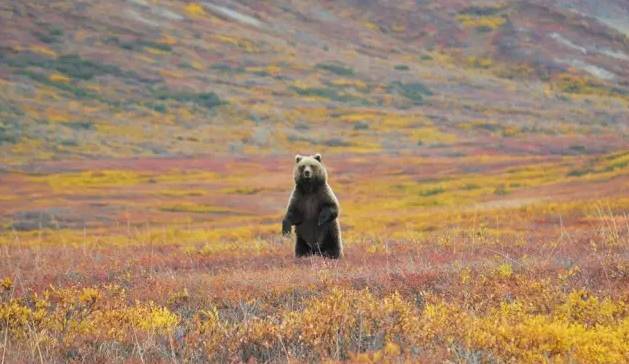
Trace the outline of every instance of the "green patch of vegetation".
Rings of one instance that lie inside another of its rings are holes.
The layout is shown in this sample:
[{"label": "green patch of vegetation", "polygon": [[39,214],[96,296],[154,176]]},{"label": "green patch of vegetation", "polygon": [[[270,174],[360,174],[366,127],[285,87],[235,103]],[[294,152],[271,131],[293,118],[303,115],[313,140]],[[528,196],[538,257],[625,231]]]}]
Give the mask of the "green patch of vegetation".
[{"label": "green patch of vegetation", "polygon": [[461,13],[464,14],[472,15],[477,16],[488,16],[497,14],[501,9],[500,7],[484,6],[471,6],[462,10]]},{"label": "green patch of vegetation", "polygon": [[4,100],[0,100],[0,115],[6,113],[14,115],[22,115],[25,113],[18,107],[19,106]]},{"label": "green patch of vegetation", "polygon": [[94,124],[90,121],[74,121],[72,122],[65,122],[64,125],[72,129],[77,130],[90,130],[94,129]]},{"label": "green patch of vegetation", "polygon": [[211,69],[216,70],[223,73],[240,73],[244,72],[244,68],[242,67],[233,67],[227,64],[219,63],[211,66]]},{"label": "green patch of vegetation", "polygon": [[507,21],[507,16],[499,14],[503,9],[503,6],[470,6],[461,11],[456,17],[456,18],[463,26],[473,28],[480,32],[489,32],[499,28]]},{"label": "green patch of vegetation", "polygon": [[591,167],[587,167],[585,168],[580,168],[571,170],[568,174],[569,177],[579,177],[584,176],[587,174],[593,173],[595,172],[594,169],[590,168]]},{"label": "green patch of vegetation", "polygon": [[477,184],[473,183],[468,183],[463,186],[464,191],[465,190],[473,190],[478,189],[481,187]]},{"label": "green patch of vegetation", "polygon": [[571,145],[569,148],[572,152],[580,154],[585,154],[587,151],[586,147],[582,145]]},{"label": "green patch of vegetation", "polygon": [[589,174],[595,174],[613,172],[619,170],[623,170],[629,167],[629,152],[620,152],[591,160],[587,165],[572,170],[567,173],[568,176],[577,177]]},{"label": "green patch of vegetation", "polygon": [[66,55],[58,58],[52,66],[55,70],[77,79],[88,80],[96,76],[109,74],[122,75],[123,73],[118,67],[111,65],[107,65],[84,59],[77,55]]},{"label": "green patch of vegetation", "polygon": [[251,72],[255,75],[265,77],[270,76],[270,73],[264,70],[259,70]]},{"label": "green patch of vegetation", "polygon": [[551,82],[554,88],[561,92],[569,94],[588,94],[592,95],[615,96],[625,97],[629,96],[629,92],[627,90],[617,87],[610,87],[595,80],[585,76],[574,74],[564,73],[552,79]]},{"label": "green patch of vegetation", "polygon": [[330,72],[341,76],[352,76],[355,74],[354,70],[341,64],[333,63],[321,63],[316,65],[316,67]]},{"label": "green patch of vegetation", "polygon": [[257,194],[263,190],[262,188],[252,187],[241,187],[239,188],[227,189],[223,192],[234,194],[247,195],[252,195]]},{"label": "green patch of vegetation", "polygon": [[84,59],[77,55],[66,55],[56,58],[48,58],[32,53],[21,53],[12,57],[4,56],[0,57],[0,61],[17,68],[36,67],[49,70],[57,71],[75,79],[88,80],[101,75],[112,74],[118,76],[128,76],[132,74],[122,71],[116,66],[112,65],[108,65],[93,61]]},{"label": "green patch of vegetation", "polygon": [[210,205],[193,203],[189,202],[184,202],[176,204],[160,207],[159,210],[167,212],[176,212],[208,214],[234,214],[235,212],[231,210],[224,208]]},{"label": "green patch of vegetation", "polygon": [[486,122],[483,122],[475,124],[475,127],[479,129],[483,129],[492,132],[496,132],[502,130],[501,126],[500,125],[496,123]]},{"label": "green patch of vegetation", "polygon": [[160,113],[164,113],[168,110],[167,109],[166,105],[160,103],[158,104],[151,104],[150,108],[151,107],[154,110]]},{"label": "green patch of vegetation", "polygon": [[8,121],[0,121],[0,145],[9,144],[13,144],[17,143],[20,139],[20,124],[16,122]]},{"label": "green patch of vegetation", "polygon": [[141,102],[140,105],[155,111],[163,114],[164,113],[168,110],[167,106],[163,103],[159,102],[153,102],[147,101],[149,102]]},{"label": "green patch of vegetation", "polygon": [[304,96],[315,96],[333,99],[339,99],[339,101],[340,96],[337,91],[331,88],[306,88],[292,87],[299,95]]},{"label": "green patch of vegetation", "polygon": [[206,92],[198,93],[182,91],[174,91],[163,89],[154,92],[155,97],[160,100],[173,100],[185,103],[190,103],[209,109],[225,104],[226,102],[220,99],[220,98],[215,92]]},{"label": "green patch of vegetation", "polygon": [[353,144],[340,137],[335,137],[327,139],[313,137],[306,134],[300,135],[292,135],[288,135],[287,138],[290,142],[305,142],[314,145],[323,145],[333,147],[345,147],[350,146]]},{"label": "green patch of vegetation", "polygon": [[75,139],[69,139],[63,138],[65,139],[59,139],[55,142],[61,146],[68,147],[73,147],[78,146],[78,141]]},{"label": "green patch of vegetation", "polygon": [[624,96],[626,97],[629,96],[629,90],[618,87],[610,87],[609,89],[610,93],[615,95]]},{"label": "green patch of vegetation", "polygon": [[309,87],[305,88],[297,87],[291,87],[296,93],[302,96],[320,97],[325,98],[336,101],[347,103],[352,103],[360,105],[367,105],[369,104],[367,100],[347,94],[341,94],[336,90],[332,88],[328,87]]},{"label": "green patch of vegetation", "polygon": [[627,168],[628,164],[629,166],[629,161],[625,160],[626,161],[619,161],[614,163],[608,164],[610,165],[606,166],[605,171],[613,171],[617,169],[622,169]]},{"label": "green patch of vegetation", "polygon": [[587,167],[585,168],[581,168],[572,170],[567,173],[567,176],[575,177],[579,177],[585,175],[595,172],[592,168]]},{"label": "green patch of vegetation", "polygon": [[445,192],[445,189],[442,187],[435,187],[420,191],[420,195],[425,197],[440,194]]},{"label": "green patch of vegetation", "polygon": [[[30,52],[24,52],[16,55],[12,55],[5,53],[0,53],[0,64],[3,63],[19,69],[15,72],[24,75],[34,80],[66,91],[74,94],[80,98],[99,98],[88,92],[67,82],[62,82],[58,80],[49,80],[48,74],[57,72],[73,80],[89,80],[97,76],[110,75],[116,76],[123,79],[132,78],[138,80],[147,81],[133,71],[124,71],[114,65],[109,65],[94,61],[84,59],[77,55],[64,55],[57,58],[52,58],[46,57]],[[29,67],[40,68],[47,71],[46,75],[32,71]],[[116,103],[101,98],[101,101],[111,104]]]},{"label": "green patch of vegetation", "polygon": [[327,139],[323,141],[323,144],[327,146],[336,147],[342,147],[349,146],[352,144],[351,143],[343,139],[338,137],[334,137],[334,138]]},{"label": "green patch of vegetation", "polygon": [[434,94],[425,86],[421,83],[417,82],[408,83],[404,83],[397,81],[393,81],[395,82],[390,83],[388,88],[389,92],[399,93],[406,98],[413,101],[417,104],[421,104],[425,96],[430,96]]},{"label": "green patch of vegetation", "polygon": [[106,40],[106,43],[114,44],[124,49],[134,51],[141,51],[147,48],[151,48],[166,52],[172,52],[172,47],[168,44],[156,42],[150,40],[140,39],[129,41],[123,41],[116,37],[111,37]]},{"label": "green patch of vegetation", "polygon": [[45,43],[49,44],[58,42],[62,39],[63,35],[63,30],[56,26],[48,24],[42,24],[43,29],[39,30],[33,32],[36,38]]},{"label": "green patch of vegetation", "polygon": [[409,67],[407,65],[403,64],[397,64],[399,65],[395,65],[394,68],[395,70],[404,71],[408,71],[409,69]]},{"label": "green patch of vegetation", "polygon": [[468,130],[473,129],[483,131],[487,131],[494,134],[498,134],[504,137],[512,137],[522,133],[529,132],[533,132],[532,130],[525,128],[521,128],[517,126],[501,123],[491,120],[473,120],[475,121],[466,122],[458,125],[461,129]]},{"label": "green patch of vegetation", "polygon": [[497,195],[505,195],[509,193],[509,192],[506,186],[501,184],[501,185],[496,186],[494,193]]},{"label": "green patch of vegetation", "polygon": [[629,152],[620,152],[622,153],[613,154],[605,158],[605,162],[603,164],[603,169],[606,171],[613,171],[617,169],[623,169],[629,167]]},{"label": "green patch of vegetation", "polygon": [[54,87],[58,89],[69,93],[80,99],[98,99],[98,95],[71,84],[57,81],[50,80],[49,76],[38,73],[26,70],[21,70],[18,74],[28,77],[34,81],[50,86]]},{"label": "green patch of vegetation", "polygon": [[162,43],[146,41],[142,41],[141,43],[144,47],[148,47],[156,49],[167,52],[171,52],[173,50],[171,45],[166,44]]},{"label": "green patch of vegetation", "polygon": [[480,25],[476,27],[476,30],[483,33],[491,32],[494,29],[491,26],[487,25]]}]

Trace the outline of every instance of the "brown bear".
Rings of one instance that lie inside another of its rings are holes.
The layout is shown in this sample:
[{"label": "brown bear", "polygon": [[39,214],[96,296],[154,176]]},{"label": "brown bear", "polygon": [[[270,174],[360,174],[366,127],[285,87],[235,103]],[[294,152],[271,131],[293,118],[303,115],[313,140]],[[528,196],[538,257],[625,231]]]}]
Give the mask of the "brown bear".
[{"label": "brown bear", "polygon": [[294,176],[295,186],[291,195],[282,225],[282,232],[286,235],[290,234],[292,225],[295,225],[296,238],[295,255],[299,257],[315,255],[336,259],[343,255],[340,225],[338,219],[340,211],[338,200],[327,182],[327,172],[322,162],[320,153],[312,156],[296,155],[295,159]]}]

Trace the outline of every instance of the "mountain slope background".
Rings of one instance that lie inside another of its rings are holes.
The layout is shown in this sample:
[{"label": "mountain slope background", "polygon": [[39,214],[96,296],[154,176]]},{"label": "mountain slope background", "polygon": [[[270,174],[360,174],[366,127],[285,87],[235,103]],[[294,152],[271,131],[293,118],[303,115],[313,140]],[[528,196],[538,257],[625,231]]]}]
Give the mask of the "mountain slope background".
[{"label": "mountain slope background", "polygon": [[576,150],[603,152],[626,146],[629,79],[629,38],[623,21],[629,14],[625,2],[554,1],[480,2],[459,1],[427,2],[348,1],[315,3],[301,2],[200,2],[119,0],[107,2],[44,1],[6,2],[0,12],[0,80],[3,92],[0,98],[0,151],[6,166],[25,166],[36,161],[54,160],[221,154],[292,154],[295,150],[314,149],[327,153],[413,153],[442,156],[496,151],[519,154],[572,153]]}]

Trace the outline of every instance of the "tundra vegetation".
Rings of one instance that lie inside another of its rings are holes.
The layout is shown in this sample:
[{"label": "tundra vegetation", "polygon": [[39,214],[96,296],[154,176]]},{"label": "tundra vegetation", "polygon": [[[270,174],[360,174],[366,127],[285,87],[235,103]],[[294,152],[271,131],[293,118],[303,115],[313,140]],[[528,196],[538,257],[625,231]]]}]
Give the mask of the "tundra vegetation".
[{"label": "tundra vegetation", "polygon": [[[363,362],[629,362],[629,80],[627,35],[606,14],[629,17],[620,0],[598,2],[601,11],[595,18],[580,2],[504,1],[496,6],[477,1],[326,3],[273,1],[266,3],[117,0],[104,2],[10,1],[0,11],[0,266],[0,355],[2,362],[267,362],[340,361]],[[295,260],[292,238],[281,237],[281,219],[292,184],[293,155],[323,153],[333,189],[340,200],[345,258],[335,261],[314,257]]]}]

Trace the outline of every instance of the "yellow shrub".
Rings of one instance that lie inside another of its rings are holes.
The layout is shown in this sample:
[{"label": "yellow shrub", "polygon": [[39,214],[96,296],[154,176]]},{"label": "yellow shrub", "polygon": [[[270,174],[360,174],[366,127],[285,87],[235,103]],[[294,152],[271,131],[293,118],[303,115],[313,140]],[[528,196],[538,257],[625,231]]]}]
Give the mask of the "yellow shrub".
[{"label": "yellow shrub", "polygon": [[513,270],[511,265],[507,263],[503,263],[496,268],[496,274],[502,278],[509,278],[513,274]]},{"label": "yellow shrub", "polygon": [[227,213],[231,212],[229,209],[221,207],[209,205],[190,202],[181,202],[175,204],[163,206],[159,209],[163,211],[178,212],[205,213]]},{"label": "yellow shrub", "polygon": [[140,328],[149,333],[164,334],[171,334],[176,326],[179,322],[179,317],[173,313],[167,308],[158,306],[152,302],[147,305],[137,305],[135,308],[131,309],[131,313],[134,317],[135,324]]},{"label": "yellow shrub", "polygon": [[457,20],[465,27],[477,28],[490,30],[494,30],[502,26],[506,21],[504,17],[498,16],[475,16],[463,14],[457,16]]},{"label": "yellow shrub", "polygon": [[96,302],[100,297],[100,293],[97,289],[91,288],[84,288],[81,293],[79,297],[79,301],[82,303],[87,304],[92,304]]},{"label": "yellow shrub", "polygon": [[52,49],[46,46],[40,45],[33,45],[29,47],[31,51],[35,53],[40,54],[47,57],[56,58],[57,56],[56,52]]},{"label": "yellow shrub", "polygon": [[431,144],[432,143],[454,143],[457,139],[456,135],[444,132],[435,127],[422,127],[420,128],[414,128],[411,134],[414,141]]},{"label": "yellow shrub", "polygon": [[[309,301],[307,306],[302,312],[290,312],[285,319],[282,332],[290,338],[309,348],[320,355],[334,355],[348,350],[359,351],[362,345],[368,346],[369,340],[382,335],[387,341],[397,346],[396,342],[412,343],[420,330],[417,320],[417,315],[412,305],[402,299],[400,295],[396,293],[379,300],[367,290],[358,291],[341,289],[333,289],[329,294],[321,298]],[[388,350],[393,351],[394,346],[390,346]]]},{"label": "yellow shrub", "polygon": [[486,57],[469,56],[466,59],[467,64],[472,67],[485,69],[490,68],[493,64],[492,58]]},{"label": "yellow shrub", "polygon": [[66,188],[79,187],[106,187],[128,185],[134,185],[148,179],[134,171],[112,170],[102,170],[100,171],[89,171],[66,173],[60,173],[43,176],[35,176],[30,178],[34,181],[47,183],[54,189],[61,190]]},{"label": "yellow shrub", "polygon": [[583,324],[587,327],[594,327],[598,325],[612,325],[619,317],[626,316],[629,310],[626,304],[622,302],[614,302],[608,298],[600,299],[584,290],[578,290],[570,293],[567,297],[566,302],[558,307],[555,313],[555,317],[573,323]]},{"label": "yellow shrub", "polygon": [[22,339],[27,336],[28,326],[31,320],[31,317],[33,313],[31,309],[22,305],[16,300],[11,300],[10,302],[0,305],[0,322],[2,326],[8,328],[11,335],[17,338]]},{"label": "yellow shrub", "polygon": [[9,277],[4,277],[0,282],[0,286],[3,290],[10,291],[13,286],[13,282],[11,278]]},{"label": "yellow shrub", "polygon": [[[492,309],[485,315],[477,315],[467,312],[456,306],[442,303],[427,306],[421,319],[421,325],[424,329],[423,339],[429,344],[457,344],[473,350],[489,352],[493,357],[522,362],[545,362],[549,360],[586,362],[591,363],[622,362],[628,360],[629,344],[626,339],[629,332],[629,318],[619,319],[612,319],[608,311],[614,311],[607,304],[592,310],[603,316],[605,324],[587,327],[580,323],[574,322],[574,317],[566,320],[561,313],[557,316],[528,313],[523,303],[516,301]],[[581,292],[577,292],[569,296],[567,305],[573,308],[575,298],[580,299]],[[570,311],[578,317],[584,317],[584,309],[579,305],[578,309]],[[592,316],[592,312],[588,312],[585,316]]]},{"label": "yellow shrub", "polygon": [[209,357],[212,357],[224,342],[227,331],[221,322],[216,307],[213,306],[205,310],[200,310],[195,319],[196,327],[202,338],[204,347],[206,352]]},{"label": "yellow shrub", "polygon": [[[361,80],[348,79],[344,79],[338,78],[340,79],[335,79],[330,82],[333,85],[340,87],[352,87],[358,90],[362,91],[366,91],[370,88],[369,87],[365,82]],[[348,115],[352,117],[352,114]]]},{"label": "yellow shrub", "polygon": [[190,3],[186,5],[184,9],[187,14],[194,17],[198,17],[202,16],[206,14],[204,9],[203,6],[197,3]]},{"label": "yellow shrub", "polygon": [[67,76],[63,74],[56,72],[53,73],[49,75],[49,80],[55,82],[67,83],[71,81],[70,77]]},{"label": "yellow shrub", "polygon": [[82,342],[97,340],[111,340],[131,342],[135,335],[170,335],[179,322],[179,317],[165,308],[150,302],[146,304],[137,302],[133,305],[128,305],[124,291],[116,286],[105,286],[103,290],[92,288],[77,289],[73,288],[52,288],[45,291],[42,298],[37,295],[0,304],[0,324],[8,328],[11,338],[19,340],[36,341],[43,345],[53,346],[57,345],[66,346],[81,345]]},{"label": "yellow shrub", "polygon": [[349,353],[349,355],[351,362],[360,363],[382,363],[399,362],[400,360],[401,349],[399,345],[391,342],[387,342],[381,350],[371,352],[355,353]]}]

